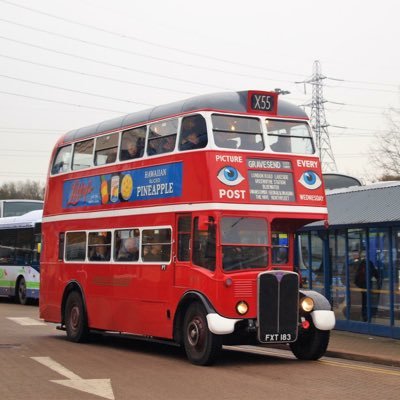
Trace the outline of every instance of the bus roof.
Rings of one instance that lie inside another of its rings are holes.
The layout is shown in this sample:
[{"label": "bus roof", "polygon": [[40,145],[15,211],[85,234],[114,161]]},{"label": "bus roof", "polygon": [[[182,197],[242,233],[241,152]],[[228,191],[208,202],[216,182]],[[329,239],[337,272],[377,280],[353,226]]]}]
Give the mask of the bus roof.
[{"label": "bus roof", "polygon": [[[202,95],[179,101],[128,114],[123,116],[67,132],[63,138],[63,142],[68,142],[81,139],[108,131],[115,130],[166,117],[194,111],[207,110],[212,110],[239,113],[247,113],[247,101],[248,91],[241,91],[239,92],[226,92]],[[307,114],[299,107],[283,100],[279,100],[277,115],[272,115],[275,117],[289,117],[308,118]]]},{"label": "bus roof", "polygon": [[24,228],[34,227],[37,223],[41,223],[42,219],[43,210],[34,210],[20,216],[6,217],[0,219],[0,229]]}]

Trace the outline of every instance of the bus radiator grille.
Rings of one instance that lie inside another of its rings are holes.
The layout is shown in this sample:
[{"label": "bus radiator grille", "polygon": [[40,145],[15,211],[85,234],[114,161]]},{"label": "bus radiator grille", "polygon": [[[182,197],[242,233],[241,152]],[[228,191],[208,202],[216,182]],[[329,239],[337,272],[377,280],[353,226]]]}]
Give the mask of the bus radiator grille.
[{"label": "bus radiator grille", "polygon": [[262,342],[291,342],[295,341],[297,337],[298,319],[299,315],[298,306],[298,298],[299,294],[298,283],[298,276],[296,273],[281,271],[271,271],[262,273],[258,277],[258,306],[259,340]]}]

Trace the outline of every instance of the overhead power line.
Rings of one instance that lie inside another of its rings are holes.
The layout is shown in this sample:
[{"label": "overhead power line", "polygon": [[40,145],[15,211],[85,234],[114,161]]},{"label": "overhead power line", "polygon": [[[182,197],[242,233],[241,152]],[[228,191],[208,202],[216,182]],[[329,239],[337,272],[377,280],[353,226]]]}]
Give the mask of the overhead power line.
[{"label": "overhead power line", "polygon": [[382,115],[383,112],[375,112],[367,111],[351,110],[343,108],[340,109],[326,108],[327,111],[335,112],[339,112],[354,113],[358,114],[377,115]]},{"label": "overhead power line", "polygon": [[[92,62],[98,64],[120,69],[128,71],[136,72],[165,79],[167,79],[197,85],[209,87],[217,87],[218,89],[218,86],[180,78],[173,77],[166,75],[138,69],[136,68],[132,68],[122,64],[115,64],[111,63],[88,57],[82,56],[75,54],[50,48],[43,46],[27,42],[0,35],[0,38],[6,40],[16,43],[31,47],[50,52],[79,59],[86,61]],[[226,71],[218,70],[214,70],[214,71],[222,72],[226,73]],[[221,89],[228,89],[223,87],[219,87]]]},{"label": "overhead power line", "polygon": [[[137,37],[116,32],[93,25],[83,23],[40,10],[22,5],[8,0],[0,0],[1,2],[39,14],[76,25],[80,26],[100,32],[106,33],[110,35],[125,39],[132,40],[163,49],[171,50],[177,52],[207,59],[222,62],[231,65],[235,65],[259,70],[300,77],[304,75],[298,73],[288,72],[260,67],[256,65],[242,63],[232,60],[216,57],[201,53],[199,53],[157,43]],[[170,60],[168,61],[176,63],[176,60]],[[197,68],[199,67],[195,65],[189,65]],[[229,71],[222,71],[226,73]],[[167,59],[163,60],[167,62]]]},{"label": "overhead power line", "polygon": [[[87,57],[77,55],[70,53],[44,47],[44,46],[37,45],[30,43],[14,39],[4,36],[0,35],[1,39],[10,41],[16,43],[35,48],[58,54],[75,58],[107,66],[124,70],[136,72],[141,72],[141,71],[122,65],[109,63]],[[175,80],[180,81],[187,83],[194,83],[193,81],[189,81],[177,79],[172,78],[158,74],[154,74],[156,76]],[[142,84],[137,82],[137,85],[155,88],[155,86]],[[168,88],[157,87],[164,90],[174,91]],[[153,75],[151,72],[149,75]],[[209,84],[205,86],[210,86]]]},{"label": "overhead power line", "polygon": [[1,94],[9,95],[14,96],[30,99],[38,100],[51,103],[72,106],[80,108],[86,108],[100,111],[104,111],[116,113],[121,114],[126,114],[126,112],[124,111],[115,110],[97,107],[90,106],[79,104],[72,103],[55,100],[48,99],[34,96],[24,95],[17,93],[10,92],[4,91],[0,91]]},{"label": "overhead power line", "polygon": [[32,61],[15,57],[13,57],[0,53],[0,57],[31,64],[43,67],[62,71],[76,74],[84,76],[88,76],[115,82],[137,86],[145,87],[153,89],[169,91],[170,92],[178,92],[176,93],[195,95],[197,93],[173,89],[152,85],[143,84],[138,82],[131,81],[120,79],[108,77],[101,75],[91,73],[87,73],[82,71],[62,67],[54,66],[47,64]]},{"label": "overhead power line", "polygon": [[154,104],[144,103],[129,100],[125,99],[121,99],[113,97],[101,95],[83,91],[66,88],[54,85],[52,85],[40,82],[33,81],[20,78],[13,77],[8,75],[0,74],[0,78],[1,77],[22,82],[50,88],[67,91],[69,92],[88,95],[105,99],[113,100],[123,102],[134,104],[149,106],[154,106]]},{"label": "overhead power line", "polygon": [[8,127],[0,126],[0,130],[13,131],[22,131],[35,133],[35,131],[38,131],[40,133],[46,133],[63,132],[63,130],[61,129],[51,129],[45,128],[47,129],[35,128],[30,128],[12,127]]},{"label": "overhead power line", "polygon": [[326,87],[331,88],[343,88],[351,90],[355,90],[370,91],[376,92],[393,93],[398,94],[399,92],[399,90],[391,90],[383,89],[369,88],[357,87],[341,85],[339,86],[340,85],[333,86],[335,85],[326,85]]},{"label": "overhead power line", "polygon": [[[258,75],[241,73],[218,68],[195,64],[186,63],[178,60],[173,60],[161,57],[115,47],[66,35],[53,32],[8,20],[0,17],[0,21],[1,21],[28,29],[48,34],[54,36],[59,37],[81,43],[119,52],[126,54],[133,55],[154,60],[196,69],[208,71],[254,79],[261,79],[269,81],[278,82],[293,83],[290,80],[274,79],[270,77],[260,76]],[[219,87],[217,86],[203,83],[191,80],[182,80],[182,79],[165,75],[152,73],[148,71],[130,68],[131,70],[145,74],[183,82],[212,87]],[[79,58],[85,58],[75,55],[60,53],[66,55],[70,55]],[[104,63],[104,62],[96,60],[88,59],[90,61]],[[51,51],[51,49],[40,47],[45,50]],[[128,67],[121,66],[117,66],[125,69]]]}]

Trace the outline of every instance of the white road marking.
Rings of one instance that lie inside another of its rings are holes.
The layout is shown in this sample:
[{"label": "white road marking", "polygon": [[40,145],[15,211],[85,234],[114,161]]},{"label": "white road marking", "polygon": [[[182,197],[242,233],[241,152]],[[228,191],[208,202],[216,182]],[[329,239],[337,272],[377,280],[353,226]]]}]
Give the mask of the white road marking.
[{"label": "white road marking", "polygon": [[49,357],[31,357],[31,358],[68,379],[66,380],[50,380],[51,382],[88,393],[111,400],[115,400],[110,379],[83,379]]},{"label": "white road marking", "polygon": [[34,360],[38,362],[56,372],[61,375],[70,380],[80,380],[81,378],[77,375],[49,357],[30,357]]},{"label": "white road marking", "polygon": [[239,345],[241,346],[224,346],[225,349],[229,350],[238,351],[256,354],[273,356],[283,358],[292,359],[296,359],[296,358],[290,351],[272,348],[263,347],[259,346],[243,345]]},{"label": "white road marking", "polygon": [[7,317],[7,319],[8,319],[19,324],[23,326],[40,326],[47,325],[43,322],[32,318],[26,317]]}]

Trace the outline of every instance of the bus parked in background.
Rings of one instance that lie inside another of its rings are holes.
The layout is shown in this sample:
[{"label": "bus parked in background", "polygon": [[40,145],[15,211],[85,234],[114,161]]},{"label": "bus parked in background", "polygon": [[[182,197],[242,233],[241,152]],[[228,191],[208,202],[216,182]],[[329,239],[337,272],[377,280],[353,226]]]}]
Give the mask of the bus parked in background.
[{"label": "bus parked in background", "polygon": [[41,230],[42,210],[35,210],[27,213],[21,216],[11,217],[5,217],[0,219],[0,296],[14,297],[21,304],[25,304],[31,299],[39,299],[40,268]]},{"label": "bus parked in background", "polygon": [[80,342],[87,339],[90,330],[121,332],[169,340],[183,346],[190,361],[201,366],[215,361],[222,344],[289,343],[294,354],[301,359],[317,359],[325,353],[335,320],[330,304],[320,293],[299,289],[299,277],[294,264],[295,231],[304,224],[328,218],[319,158],[316,153],[307,116],[302,109],[279,99],[276,92],[245,91],[204,95],[139,112],[66,133],[58,142],[53,152],[47,181],[43,219],[43,250],[42,255],[40,316],[47,321],[60,323],[70,341]]},{"label": "bus parked in background", "polygon": [[0,217],[8,217],[19,216],[27,213],[34,210],[43,210],[43,201],[39,200],[14,199],[7,199],[5,200],[0,200]]}]

